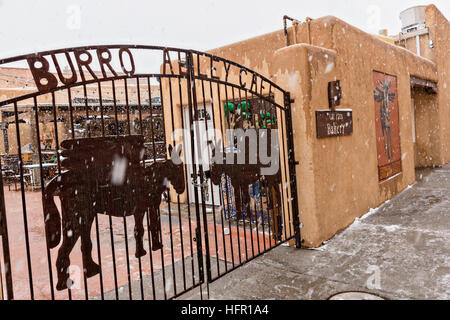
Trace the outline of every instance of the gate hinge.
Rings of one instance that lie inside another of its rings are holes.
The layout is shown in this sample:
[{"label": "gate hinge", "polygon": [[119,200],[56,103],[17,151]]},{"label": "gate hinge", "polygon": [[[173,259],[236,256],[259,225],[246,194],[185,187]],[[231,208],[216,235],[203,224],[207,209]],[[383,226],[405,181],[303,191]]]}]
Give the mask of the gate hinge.
[{"label": "gate hinge", "polygon": [[291,164],[295,165],[299,165],[300,163],[301,162],[294,160],[289,161],[291,162]]},{"label": "gate hinge", "polygon": [[294,103],[295,101],[295,99],[290,99],[290,103]]}]

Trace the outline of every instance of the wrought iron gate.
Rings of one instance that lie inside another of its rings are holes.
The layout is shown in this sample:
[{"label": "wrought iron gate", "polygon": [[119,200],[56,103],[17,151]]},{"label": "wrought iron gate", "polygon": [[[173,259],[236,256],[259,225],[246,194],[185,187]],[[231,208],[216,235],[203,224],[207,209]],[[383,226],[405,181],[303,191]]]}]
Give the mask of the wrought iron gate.
[{"label": "wrought iron gate", "polygon": [[44,52],[0,60],[0,81],[6,94],[0,96],[1,123],[3,136],[0,140],[2,172],[0,198],[0,235],[2,239],[0,262],[1,289],[6,299],[173,299],[205,283],[210,283],[282,243],[292,240],[300,248],[300,238],[291,116],[289,93],[261,75],[239,64],[202,52],[165,47],[112,45],[71,48]]}]

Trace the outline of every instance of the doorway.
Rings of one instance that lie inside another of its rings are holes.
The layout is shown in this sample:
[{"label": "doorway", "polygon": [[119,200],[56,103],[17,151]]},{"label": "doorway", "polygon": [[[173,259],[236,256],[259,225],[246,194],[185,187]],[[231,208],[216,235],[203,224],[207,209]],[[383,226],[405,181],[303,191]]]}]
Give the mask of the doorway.
[{"label": "doorway", "polygon": [[[219,187],[211,183],[210,179],[204,177],[204,181],[200,181],[200,165],[202,165],[204,173],[210,171],[210,164],[212,151],[209,142],[214,142],[214,124],[212,114],[212,109],[211,104],[206,104],[206,112],[204,106],[198,106],[197,114],[194,114],[194,119],[192,128],[184,137],[186,161],[189,164],[195,163],[195,166],[187,165],[187,176],[190,181],[188,189],[190,202],[195,204],[195,193],[200,187],[203,197],[199,197],[200,203],[203,203],[203,198],[206,205],[213,206],[220,206],[220,196]],[[189,107],[183,107],[183,116],[184,128],[189,128]],[[194,149],[194,158],[192,154],[191,143],[191,135],[193,131],[195,144]],[[193,166],[197,172],[197,181],[194,180]]]},{"label": "doorway", "polygon": [[430,167],[439,163],[439,154],[440,156],[439,143],[435,140],[439,139],[439,115],[437,106],[436,95],[428,92],[422,89],[415,88],[411,90],[412,116],[413,125],[412,125],[415,160],[415,167],[418,168]]}]

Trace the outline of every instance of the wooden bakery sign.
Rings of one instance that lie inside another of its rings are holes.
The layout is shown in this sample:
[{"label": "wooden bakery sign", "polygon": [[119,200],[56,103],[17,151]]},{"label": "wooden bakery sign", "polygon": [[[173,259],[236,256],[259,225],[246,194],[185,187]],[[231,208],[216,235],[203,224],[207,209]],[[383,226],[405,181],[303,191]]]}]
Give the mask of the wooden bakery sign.
[{"label": "wooden bakery sign", "polygon": [[324,138],[328,137],[350,135],[353,133],[353,129],[352,110],[325,110],[321,111],[316,111],[316,124],[317,138]]}]

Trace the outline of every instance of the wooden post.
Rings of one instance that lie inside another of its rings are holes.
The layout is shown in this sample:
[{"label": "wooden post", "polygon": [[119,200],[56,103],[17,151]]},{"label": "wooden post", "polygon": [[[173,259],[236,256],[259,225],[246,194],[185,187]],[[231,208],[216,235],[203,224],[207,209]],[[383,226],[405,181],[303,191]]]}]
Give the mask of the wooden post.
[{"label": "wooden post", "polygon": [[[272,236],[275,243],[278,241],[279,225],[279,219],[282,219],[280,212],[279,206],[282,204],[279,202],[275,193],[279,191],[274,189],[278,187],[279,186],[271,186],[269,191],[268,198],[270,193],[270,199],[271,203],[270,207],[272,214]],[[285,228],[287,227],[286,225]]]}]

